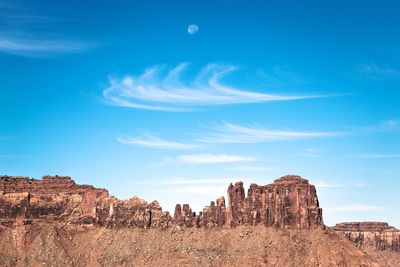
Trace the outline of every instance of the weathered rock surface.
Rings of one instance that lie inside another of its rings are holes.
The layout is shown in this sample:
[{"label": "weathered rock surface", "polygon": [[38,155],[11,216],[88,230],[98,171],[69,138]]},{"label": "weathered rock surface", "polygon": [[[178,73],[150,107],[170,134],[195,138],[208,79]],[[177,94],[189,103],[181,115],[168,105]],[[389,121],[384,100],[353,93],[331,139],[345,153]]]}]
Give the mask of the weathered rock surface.
[{"label": "weathered rock surface", "polygon": [[203,208],[203,211],[197,215],[192,210],[188,204],[183,204],[182,209],[180,204],[176,204],[173,223],[180,226],[189,227],[195,227],[214,228],[227,226],[225,224],[227,213],[226,215],[225,198],[221,197],[217,200],[217,204],[213,201],[211,201],[210,205]]},{"label": "weathered rock surface", "polygon": [[340,223],[333,227],[333,230],[343,235],[348,239],[353,242],[360,247],[368,247],[373,248],[377,250],[388,251],[393,251],[400,252],[400,231],[394,227],[388,225],[388,223],[382,222],[346,222],[344,223]]},{"label": "weathered rock surface", "polygon": [[209,228],[220,227],[224,226],[231,227],[242,225],[256,225],[261,224],[278,228],[309,229],[323,224],[322,215],[322,210],[319,205],[315,187],[309,184],[307,180],[298,176],[288,175],[274,181],[274,183],[266,186],[259,186],[255,184],[251,184],[246,198],[242,182],[238,182],[229,186],[227,191],[229,204],[228,208],[225,207],[225,200],[223,196],[217,199],[216,203],[212,201],[210,206],[206,206],[200,214],[196,216],[191,210],[187,204],[183,205],[183,212],[179,204],[175,207],[174,223],[188,227],[197,226]]},{"label": "weathered rock surface", "polygon": [[[379,248],[399,250],[398,230],[384,224],[366,225],[339,225],[332,230],[324,227],[315,187],[300,177],[291,175],[283,177],[266,186],[251,185],[246,197],[242,182],[231,184],[228,188],[228,206],[223,196],[213,201],[197,215],[188,204],[176,205],[174,217],[162,209],[157,201],[149,203],[137,197],[122,201],[109,195],[108,191],[88,185],[77,185],[70,177],[46,176],[41,180],[18,177],[0,176],[0,266],[124,266],[191,266],[380,266],[374,258],[384,266],[398,266],[400,254],[386,251],[374,250],[368,255],[348,240],[361,244],[363,249],[370,243]],[[344,237],[335,232],[340,232]]]},{"label": "weathered rock surface", "polygon": [[23,224],[30,224],[34,222],[43,221],[48,223],[57,222],[62,222],[71,224],[88,225],[98,225],[110,227],[139,227],[144,228],[155,227],[166,228],[172,219],[168,212],[163,212],[157,201],[149,203],[137,197],[134,197],[128,200],[121,200],[109,195],[108,191],[104,189],[99,189],[89,185],[77,185],[70,177],[58,176],[44,176],[42,180],[31,179],[24,177],[18,177],[0,176],[0,224],[4,225]]},{"label": "weathered rock surface", "polygon": [[202,227],[206,228],[229,227],[235,227],[241,225],[254,225],[261,224],[281,228],[307,229],[323,224],[322,217],[322,210],[319,206],[315,187],[299,176],[286,176],[276,180],[273,184],[262,186],[251,184],[246,198],[242,181],[228,187],[229,206],[225,207],[225,198],[221,197],[207,205],[197,216],[187,204],[176,206],[173,219],[168,212],[163,212],[157,201],[149,203],[137,197],[126,200],[120,200],[110,195],[106,189],[99,189],[89,185],[77,185],[70,177],[56,176],[46,176],[41,180],[30,179],[25,177],[18,177],[0,176],[0,222],[4,225],[11,225],[15,223],[29,224],[35,221],[41,220],[49,222],[58,221],[73,224],[96,225],[111,227],[167,228],[171,223],[183,227]]},{"label": "weathered rock surface", "polygon": [[267,226],[271,226],[283,228],[308,229],[323,224],[322,215],[322,210],[319,206],[318,198],[316,192],[315,186],[309,184],[307,180],[300,177],[301,176],[288,175],[274,181],[274,183],[266,186],[259,186],[255,184],[251,184],[246,198],[242,182],[235,183],[235,185],[230,185],[228,189],[229,206],[226,220],[232,226],[247,224],[252,225],[263,224]]}]

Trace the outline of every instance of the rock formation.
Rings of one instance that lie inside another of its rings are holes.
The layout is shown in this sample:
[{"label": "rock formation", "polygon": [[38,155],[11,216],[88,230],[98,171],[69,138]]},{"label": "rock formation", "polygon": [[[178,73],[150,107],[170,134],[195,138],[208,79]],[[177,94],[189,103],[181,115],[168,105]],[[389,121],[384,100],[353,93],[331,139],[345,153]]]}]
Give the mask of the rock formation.
[{"label": "rock formation", "polygon": [[58,176],[44,176],[42,180],[31,179],[24,177],[18,177],[0,176],[0,223],[3,225],[11,225],[15,223],[30,224],[33,222],[43,221],[48,223],[55,222],[64,222],[73,224],[98,225],[110,227],[140,227],[144,228],[155,227],[167,228],[171,218],[168,212],[163,212],[156,200],[149,204],[145,201],[136,197],[123,201],[109,195],[108,191],[104,189],[100,189],[87,185],[77,185],[70,177]]},{"label": "rock formation", "polygon": [[269,185],[263,186],[252,184],[248,190],[248,196],[246,197],[242,182],[238,182],[229,186],[227,192],[229,204],[228,208],[225,207],[225,201],[224,197],[220,197],[216,202],[211,202],[210,206],[205,207],[199,215],[192,213],[187,203],[183,207],[183,214],[179,203],[175,208],[174,223],[190,227],[196,225],[202,227],[211,228],[225,226],[233,227],[241,225],[253,225],[262,224],[279,228],[285,228],[308,229],[323,224],[322,217],[322,210],[319,205],[315,187],[309,184],[307,180],[298,176],[288,175],[274,181],[274,183]]},{"label": "rock formation", "polygon": [[[379,266],[375,260],[384,262],[384,266],[399,266],[399,253],[394,252],[390,255],[380,249],[399,251],[399,230],[382,223],[350,223],[338,224],[333,230],[323,226],[322,213],[318,200],[315,187],[299,176],[287,175],[276,180],[271,184],[263,186],[251,184],[246,196],[242,181],[229,185],[227,192],[227,206],[224,197],[219,198],[197,214],[190,208],[189,204],[176,205],[173,218],[155,201],[149,203],[137,197],[122,201],[109,195],[108,191],[88,185],[78,185],[70,177],[58,176],[46,176],[39,180],[22,177],[0,176],[0,266],[149,266],[174,266],[178,265],[207,266]],[[375,250],[368,256],[362,249],[367,246],[373,246],[381,250]],[[357,247],[337,233],[342,234],[362,248]],[[146,230],[147,228],[162,229],[162,231]]]},{"label": "rock formation", "polygon": [[382,222],[347,222],[343,223],[340,223],[333,227],[333,230],[343,235],[348,239],[353,242],[360,247],[372,247],[378,250],[383,250],[396,251],[400,252],[400,231],[394,227],[388,225],[388,223]]},{"label": "rock formation", "polygon": [[288,175],[274,181],[274,183],[266,186],[259,186],[255,184],[251,184],[246,198],[244,191],[242,181],[229,186],[228,191],[229,204],[227,220],[231,226],[235,226],[245,224],[254,225],[262,223],[268,226],[272,226],[280,228],[287,228],[306,229],[323,224],[322,217],[322,210],[319,205],[315,187],[309,184],[307,180],[298,176]]},{"label": "rock formation", "polygon": [[77,185],[70,177],[56,176],[46,176],[41,180],[30,179],[25,177],[18,177],[0,176],[0,222],[4,225],[11,225],[15,223],[29,224],[40,220],[48,222],[60,221],[72,224],[97,225],[115,228],[119,227],[160,228],[166,228],[172,224],[184,227],[202,227],[206,228],[231,227],[242,225],[254,225],[261,224],[281,228],[288,228],[307,229],[315,226],[322,225],[322,211],[319,207],[315,187],[299,176],[286,176],[276,180],[273,184],[262,186],[251,184],[246,198],[242,181],[228,187],[229,208],[225,207],[225,198],[221,197],[207,205],[197,216],[192,210],[188,204],[176,205],[174,217],[170,216],[168,212],[163,212],[157,201],[149,203],[137,197],[126,200],[121,200],[109,195],[108,191],[87,185]]}]

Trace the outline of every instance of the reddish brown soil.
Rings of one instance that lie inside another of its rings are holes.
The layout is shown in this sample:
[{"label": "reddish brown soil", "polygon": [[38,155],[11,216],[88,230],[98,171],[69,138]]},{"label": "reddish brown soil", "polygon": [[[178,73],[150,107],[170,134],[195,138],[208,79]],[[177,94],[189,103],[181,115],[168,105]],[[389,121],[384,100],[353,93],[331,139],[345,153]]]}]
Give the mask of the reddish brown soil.
[{"label": "reddish brown soil", "polygon": [[165,230],[155,229],[126,228],[120,229],[95,228],[76,230],[62,228],[46,224],[31,226],[19,226],[15,228],[3,228],[0,234],[0,266],[7,266],[286,266],[388,266],[378,264],[374,259],[346,239],[327,228],[320,227],[310,230],[283,230],[258,226],[242,226],[232,229],[205,229],[173,227]]}]

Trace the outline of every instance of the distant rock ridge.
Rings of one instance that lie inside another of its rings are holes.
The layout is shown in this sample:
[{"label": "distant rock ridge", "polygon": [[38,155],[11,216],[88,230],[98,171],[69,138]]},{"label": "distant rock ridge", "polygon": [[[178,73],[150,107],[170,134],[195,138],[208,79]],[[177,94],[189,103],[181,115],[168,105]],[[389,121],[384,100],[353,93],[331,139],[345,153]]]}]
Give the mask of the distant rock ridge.
[{"label": "distant rock ridge", "polygon": [[153,227],[167,227],[168,222],[170,217],[168,212],[163,212],[157,201],[149,203],[137,197],[134,197],[128,200],[120,200],[110,195],[106,189],[102,189],[96,188],[90,185],[77,185],[69,176],[44,176],[42,180],[31,179],[26,177],[20,177],[0,176],[0,221],[2,225],[12,225],[16,223],[29,224],[40,221],[49,223],[56,222],[64,222],[72,224],[85,225],[97,225],[111,227],[140,227],[144,228]]},{"label": "distant rock ridge", "polygon": [[31,179],[26,177],[0,176],[0,224],[4,226],[11,226],[15,224],[31,224],[37,222],[63,222],[69,225],[92,225],[112,227],[166,228],[170,226],[213,228],[263,224],[270,227],[283,228],[308,229],[323,224],[322,215],[322,210],[319,205],[315,187],[299,176],[287,175],[276,180],[271,184],[263,186],[251,184],[246,197],[242,181],[228,186],[228,207],[223,196],[213,201],[198,214],[192,211],[188,204],[176,205],[175,212],[172,218],[168,211],[163,211],[157,200],[149,203],[137,197],[126,200],[120,200],[110,195],[106,189],[101,189],[88,185],[78,185],[69,176],[44,176],[42,180]]},{"label": "distant rock ridge", "polygon": [[336,224],[332,229],[337,232],[343,235],[348,239],[353,242],[360,247],[370,247],[374,248],[378,250],[384,250],[395,251],[400,252],[400,230],[392,226],[385,222],[345,222]]}]

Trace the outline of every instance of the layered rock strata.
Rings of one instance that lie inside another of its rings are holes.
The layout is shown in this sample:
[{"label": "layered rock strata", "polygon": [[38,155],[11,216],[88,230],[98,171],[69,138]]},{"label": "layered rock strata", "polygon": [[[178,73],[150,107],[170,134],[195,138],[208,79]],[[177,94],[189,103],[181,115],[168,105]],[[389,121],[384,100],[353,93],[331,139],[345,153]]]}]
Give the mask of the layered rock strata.
[{"label": "layered rock strata", "polygon": [[241,225],[255,225],[260,224],[280,228],[308,229],[323,224],[322,217],[322,210],[319,205],[315,187],[299,176],[285,176],[266,186],[251,185],[246,198],[242,182],[231,184],[227,189],[228,201],[228,208],[225,204],[225,198],[221,197],[212,202],[196,215],[188,204],[176,205],[173,219],[168,212],[164,212],[157,201],[149,203],[137,197],[126,200],[121,200],[109,195],[108,191],[88,185],[77,185],[70,177],[58,176],[46,176],[41,180],[30,179],[25,177],[18,177],[0,176],[0,221],[1,225],[30,224],[35,221],[62,222],[73,224],[106,226],[113,228],[121,227],[158,228],[168,228],[171,224],[183,227],[195,227],[210,228],[233,227]]},{"label": "layered rock strata", "polygon": [[259,186],[255,184],[251,184],[246,198],[244,192],[243,183],[239,182],[229,186],[228,191],[229,206],[227,214],[227,222],[232,226],[247,224],[252,225],[263,224],[280,228],[286,228],[307,229],[323,224],[322,217],[322,210],[319,206],[318,198],[316,192],[315,186],[309,184],[308,180],[304,179],[299,176],[288,175],[274,181],[274,183],[264,186]]},{"label": "layered rock strata", "polygon": [[384,222],[346,222],[337,224],[333,228],[333,230],[343,235],[348,239],[353,242],[360,247],[370,247],[374,248],[378,250],[382,250],[395,251],[400,252],[400,230],[393,227]]},{"label": "layered rock strata", "polygon": [[42,180],[31,179],[24,177],[18,177],[0,176],[0,223],[3,225],[11,225],[15,223],[24,224],[30,224],[35,221],[54,222],[64,222],[74,224],[93,224],[111,227],[140,227],[144,228],[155,227],[168,227],[171,217],[168,212],[163,212],[157,201],[149,203],[137,197],[134,197],[128,200],[121,200],[109,195],[108,191],[104,189],[100,189],[89,185],[77,185],[70,177],[62,176],[44,176]]}]

